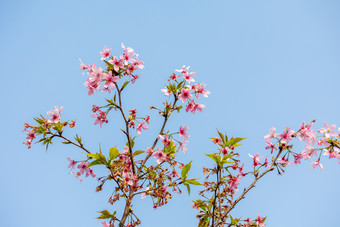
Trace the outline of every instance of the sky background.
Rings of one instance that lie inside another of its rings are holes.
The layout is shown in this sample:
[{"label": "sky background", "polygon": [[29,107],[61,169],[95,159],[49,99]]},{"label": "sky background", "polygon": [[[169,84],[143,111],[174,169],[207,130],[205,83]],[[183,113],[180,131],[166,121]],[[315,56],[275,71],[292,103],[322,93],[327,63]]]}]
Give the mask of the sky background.
[{"label": "sky background", "polygon": [[[159,106],[166,99],[160,91],[165,85],[170,74],[183,65],[190,65],[197,82],[205,82],[212,93],[208,99],[199,99],[207,106],[203,113],[174,115],[168,125],[168,129],[176,129],[181,125],[190,125],[190,137],[187,154],[178,154],[179,160],[186,163],[192,160],[191,177],[202,177],[202,167],[212,166],[212,162],[202,154],[216,152],[216,148],[208,138],[216,136],[216,128],[230,136],[247,137],[239,151],[247,165],[252,165],[248,153],[266,156],[264,136],[272,125],[282,132],[287,125],[296,130],[301,122],[317,119],[316,127],[321,127],[325,121],[340,125],[339,85],[340,81],[340,4],[338,0],[234,1],[177,1],[78,1],[33,1],[1,0],[0,5],[0,51],[1,81],[0,98],[2,105],[0,114],[1,130],[0,145],[1,149],[0,226],[13,227],[27,226],[34,227],[85,227],[102,226],[95,218],[99,210],[120,210],[120,206],[113,207],[106,204],[111,189],[108,183],[101,193],[95,193],[96,180],[88,178],[81,182],[69,173],[67,156],[80,161],[85,156],[74,147],[55,142],[47,152],[41,144],[35,144],[29,151],[22,143],[25,139],[25,134],[21,132],[25,122],[33,123],[32,117],[43,115],[54,106],[64,106],[62,120],[77,119],[77,127],[66,132],[70,136],[79,133],[89,150],[97,151],[100,143],[106,155],[110,147],[116,145],[121,149],[125,143],[121,130],[121,117],[117,114],[110,114],[110,122],[101,129],[90,116],[92,104],[101,105],[109,95],[97,93],[93,96],[88,96],[79,66],[79,57],[86,63],[100,64],[99,52],[106,44],[111,48],[113,56],[122,54],[121,41],[135,49],[145,63],[145,68],[135,85],[127,89],[123,100],[126,108],[137,108],[140,114],[151,114],[150,129],[136,139],[136,147],[142,149],[150,146],[159,129],[161,118],[148,110],[150,105]],[[267,217],[268,227],[338,226],[339,205],[340,167],[337,161],[323,158],[324,170],[313,169],[307,160],[300,165],[287,167],[283,177],[273,173],[263,178],[231,214],[235,217],[255,218],[257,214]],[[176,194],[167,206],[154,210],[150,199],[136,201],[134,210],[142,221],[142,227],[159,226],[197,226],[196,211],[191,208],[193,199],[197,198],[197,186],[189,197],[185,191],[180,195]],[[98,176],[106,175],[105,170],[94,168]],[[302,151],[303,146],[296,146],[296,152]]]}]

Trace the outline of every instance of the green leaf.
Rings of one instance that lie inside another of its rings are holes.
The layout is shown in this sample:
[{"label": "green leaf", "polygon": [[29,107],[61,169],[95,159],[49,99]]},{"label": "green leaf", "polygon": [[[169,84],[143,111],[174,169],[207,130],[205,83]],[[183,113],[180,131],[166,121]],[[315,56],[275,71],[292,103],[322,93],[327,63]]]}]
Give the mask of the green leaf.
[{"label": "green leaf", "polygon": [[119,154],[119,152],[117,148],[115,147],[117,146],[110,148],[109,150],[109,154],[110,160],[114,160]]},{"label": "green leaf", "polygon": [[97,160],[101,159],[100,158],[99,154],[87,153],[85,153],[87,156]]},{"label": "green leaf", "polygon": [[194,185],[202,185],[197,181],[197,177],[196,179],[188,179],[184,182]]},{"label": "green leaf", "polygon": [[236,137],[238,138],[232,138],[226,143],[226,147],[227,145],[229,147],[235,145],[233,146],[238,146],[236,145],[240,146],[237,144],[237,143],[247,138],[242,138]]},{"label": "green leaf", "polygon": [[217,156],[214,154],[204,154],[216,162],[217,165],[221,164],[220,163],[219,156]]},{"label": "green leaf", "polygon": [[109,211],[106,210],[105,210],[98,212],[102,214],[98,217],[96,218],[99,219],[105,219],[112,218],[113,217],[113,213],[112,215]]},{"label": "green leaf", "polygon": [[217,130],[218,133],[223,142],[224,145],[226,142],[226,140],[223,134]]},{"label": "green leaf", "polygon": [[136,156],[145,152],[146,151],[138,150],[134,152],[133,155],[134,156]]},{"label": "green leaf", "polygon": [[122,86],[121,90],[122,90],[126,87],[129,82],[130,81],[128,81],[124,82],[124,84]]},{"label": "green leaf", "polygon": [[187,188],[188,194],[190,197],[190,185],[189,184],[185,184]]},{"label": "green leaf", "polygon": [[91,162],[87,167],[88,168],[96,165],[103,164],[100,160],[95,160]]},{"label": "green leaf", "polygon": [[186,178],[188,175],[188,173],[191,168],[191,162],[190,162],[184,166],[182,170],[181,175],[183,178],[183,179],[187,179]]}]

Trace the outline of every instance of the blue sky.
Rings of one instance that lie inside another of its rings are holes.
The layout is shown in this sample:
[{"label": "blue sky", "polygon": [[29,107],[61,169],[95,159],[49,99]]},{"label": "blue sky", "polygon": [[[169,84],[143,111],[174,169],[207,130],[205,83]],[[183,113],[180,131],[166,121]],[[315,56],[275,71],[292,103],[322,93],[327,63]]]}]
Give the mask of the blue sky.
[{"label": "blue sky", "polygon": [[[57,106],[64,106],[63,119],[77,119],[78,126],[68,132],[70,136],[76,133],[81,134],[87,147],[92,150],[98,149],[99,143],[106,152],[113,145],[123,146],[123,136],[120,131],[121,121],[118,115],[110,115],[110,123],[101,129],[93,124],[90,106],[103,104],[106,95],[100,94],[89,97],[83,84],[84,80],[79,69],[79,57],[86,63],[99,63],[99,53],[106,44],[112,49],[112,54],[117,55],[121,53],[121,41],[135,49],[145,63],[141,78],[133,87],[126,90],[125,105],[146,114],[150,105],[158,105],[165,99],[160,91],[165,85],[170,74],[183,65],[190,65],[197,81],[205,82],[212,93],[209,98],[202,101],[206,106],[204,113],[176,115],[169,123],[169,129],[174,129],[182,125],[189,125],[191,136],[187,154],[180,154],[179,159],[185,163],[193,159],[191,176],[201,176],[201,168],[212,164],[203,154],[214,152],[216,147],[207,139],[216,135],[216,128],[233,136],[248,137],[240,148],[243,161],[250,164],[248,153],[266,155],[264,136],[273,125],[281,132],[287,125],[296,129],[301,122],[317,119],[316,127],[321,127],[325,121],[340,125],[340,114],[338,85],[340,81],[340,27],[339,2],[335,0],[237,1],[82,1],[0,1],[0,58],[2,87],[0,94],[2,105],[0,116],[2,126],[0,143],[1,151],[0,226],[12,227],[27,226],[37,227],[72,226],[102,226],[95,218],[98,210],[115,209],[106,204],[109,187],[99,194],[94,192],[97,182],[90,178],[81,183],[68,173],[66,157],[81,159],[84,155],[75,148],[55,142],[47,152],[38,143],[29,150],[21,143],[26,139],[22,132],[24,122],[33,123],[32,118]],[[312,169],[309,163],[288,167],[285,175],[279,177],[274,173],[260,181],[233,213],[234,217],[244,217],[267,216],[267,226],[284,227],[307,226],[312,227],[335,226],[337,222],[339,198],[336,194],[340,184],[340,167],[337,161],[324,159],[324,171]],[[137,200],[135,207],[136,213],[140,216],[144,226],[197,226],[196,212],[191,208],[196,189],[189,198],[186,193],[174,196],[167,206],[154,210],[150,200]],[[136,141],[140,148],[149,147],[159,127],[160,119],[152,114],[153,126]],[[106,173],[98,169],[94,169],[98,175]],[[298,152],[303,147],[296,147]]]}]

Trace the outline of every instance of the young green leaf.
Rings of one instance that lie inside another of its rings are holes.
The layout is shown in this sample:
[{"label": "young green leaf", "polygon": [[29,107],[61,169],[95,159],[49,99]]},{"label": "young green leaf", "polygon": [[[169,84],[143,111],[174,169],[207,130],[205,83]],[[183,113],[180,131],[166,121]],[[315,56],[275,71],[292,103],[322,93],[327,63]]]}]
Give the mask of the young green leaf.
[{"label": "young green leaf", "polygon": [[191,162],[190,162],[184,166],[182,170],[181,175],[183,178],[184,179],[186,179],[188,175],[188,173],[191,168]]},{"label": "young green leaf", "polygon": [[110,148],[109,153],[110,160],[114,160],[119,154],[119,152],[117,148],[115,147],[117,146]]},{"label": "young green leaf", "polygon": [[146,151],[138,150],[134,152],[133,155],[134,156],[136,156],[145,152]]}]

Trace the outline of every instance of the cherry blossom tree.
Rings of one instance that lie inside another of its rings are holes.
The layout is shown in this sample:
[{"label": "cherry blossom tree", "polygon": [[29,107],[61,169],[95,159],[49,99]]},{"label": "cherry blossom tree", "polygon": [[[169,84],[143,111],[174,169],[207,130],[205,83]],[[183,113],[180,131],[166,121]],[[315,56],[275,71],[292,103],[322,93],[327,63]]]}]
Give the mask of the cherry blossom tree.
[{"label": "cherry blossom tree", "polygon": [[[42,116],[34,118],[36,125],[25,123],[24,130],[27,134],[25,144],[30,148],[34,140],[45,145],[47,150],[54,140],[58,138],[65,144],[71,144],[84,152],[85,156],[83,160],[74,160],[68,156],[70,173],[81,181],[90,176],[98,179],[99,184],[96,189],[98,193],[108,181],[115,182],[107,202],[112,205],[119,201],[123,201],[125,205],[114,210],[101,210],[98,219],[102,220],[102,227],[130,227],[140,225],[142,220],[133,210],[133,202],[136,197],[152,199],[154,208],[165,205],[172,198],[174,193],[181,193],[184,186],[190,195],[190,187],[194,185],[201,188],[197,199],[193,200],[193,208],[198,211],[199,226],[227,226],[260,227],[265,226],[266,218],[258,214],[252,218],[232,217],[232,211],[237,205],[258,182],[264,176],[272,172],[283,174],[287,165],[298,165],[304,160],[313,161],[312,168],[318,168],[323,169],[322,159],[326,158],[340,160],[340,128],[336,129],[335,125],[324,124],[324,128],[313,129],[314,120],[308,123],[303,122],[300,126],[293,130],[288,127],[282,132],[277,132],[275,127],[270,128],[268,135],[264,136],[264,146],[267,155],[262,156],[258,153],[249,155],[253,164],[248,167],[240,160],[239,147],[245,138],[231,136],[217,131],[217,135],[211,138],[212,142],[217,145],[216,153],[205,154],[212,162],[212,167],[207,168],[203,167],[204,179],[194,178],[189,178],[189,172],[191,168],[191,162],[185,164],[179,160],[177,155],[179,151],[187,152],[186,144],[190,138],[188,126],[178,125],[178,131],[172,132],[166,129],[169,118],[184,111],[190,114],[203,111],[205,105],[197,102],[201,96],[206,97],[210,94],[204,83],[195,83],[195,72],[190,72],[190,67],[183,66],[170,75],[167,85],[161,91],[166,97],[161,106],[150,106],[150,111],[156,111],[163,120],[158,133],[152,144],[141,151],[134,149],[136,137],[141,135],[148,128],[151,120],[149,115],[141,116],[136,109],[124,109],[122,98],[125,93],[125,88],[134,84],[140,77],[138,71],[144,69],[144,63],[131,47],[125,47],[122,43],[123,53],[119,56],[111,56],[111,50],[106,45],[100,54],[104,67],[81,63],[80,67],[84,75],[89,75],[84,84],[90,96],[99,91],[106,92],[110,98],[105,99],[104,104],[91,106],[95,125],[102,126],[109,123],[108,116],[113,111],[118,112],[124,124],[121,130],[126,139],[123,143],[110,148],[108,152],[96,151],[91,151],[85,147],[81,137],[77,134],[72,138],[64,137],[64,129],[73,128],[77,125],[75,120],[62,120],[61,116],[64,107],[55,106],[53,110],[47,112],[48,118]],[[93,165],[107,169],[107,174],[103,176],[97,176],[92,169]],[[245,178],[251,178],[251,183],[243,189],[239,188],[240,182]],[[293,147],[298,143],[305,143],[305,149],[299,153]]]}]

